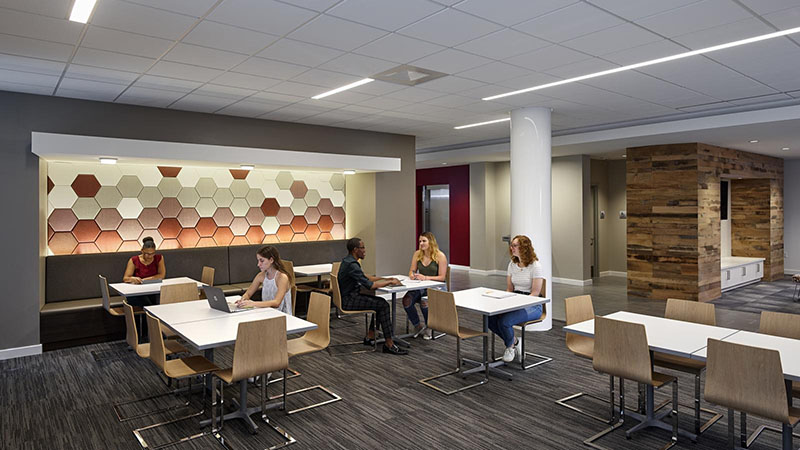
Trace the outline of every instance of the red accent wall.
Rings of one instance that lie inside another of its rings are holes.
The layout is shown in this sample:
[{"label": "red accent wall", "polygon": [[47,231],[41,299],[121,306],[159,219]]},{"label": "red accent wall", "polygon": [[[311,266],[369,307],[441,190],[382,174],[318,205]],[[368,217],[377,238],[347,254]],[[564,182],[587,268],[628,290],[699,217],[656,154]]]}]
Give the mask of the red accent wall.
[{"label": "red accent wall", "polygon": [[450,203],[450,255],[447,255],[449,263],[459,265],[470,266],[470,226],[469,191],[469,165],[458,166],[427,169],[420,169],[416,171],[416,178],[417,194],[416,198],[417,224],[417,236],[422,232],[422,221],[421,198],[422,186],[445,184],[449,185]]}]

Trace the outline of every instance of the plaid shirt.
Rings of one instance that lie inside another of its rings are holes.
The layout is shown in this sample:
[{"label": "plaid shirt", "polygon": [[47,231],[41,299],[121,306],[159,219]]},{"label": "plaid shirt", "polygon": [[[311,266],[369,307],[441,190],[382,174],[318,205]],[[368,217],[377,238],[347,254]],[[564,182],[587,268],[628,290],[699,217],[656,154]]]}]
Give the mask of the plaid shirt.
[{"label": "plaid shirt", "polygon": [[343,299],[348,297],[354,293],[358,293],[361,286],[371,290],[374,283],[366,277],[358,261],[351,255],[349,255],[342,260],[338,274],[338,278],[341,296]]}]

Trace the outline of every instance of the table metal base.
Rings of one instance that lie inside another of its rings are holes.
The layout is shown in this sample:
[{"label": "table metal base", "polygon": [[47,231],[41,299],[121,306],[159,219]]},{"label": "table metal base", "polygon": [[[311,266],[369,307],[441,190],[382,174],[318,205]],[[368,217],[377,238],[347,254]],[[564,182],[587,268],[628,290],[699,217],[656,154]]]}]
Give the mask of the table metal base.
[{"label": "table metal base", "polygon": [[[499,369],[498,367],[505,366],[506,362],[502,361],[493,361],[489,363],[489,374],[504,378],[505,378],[509,381],[513,380],[513,374],[504,370]],[[470,374],[485,371],[485,363],[465,358],[461,359],[464,363],[468,363],[476,365],[476,367],[466,370],[461,372],[463,378]]]},{"label": "table metal base", "polygon": [[[258,425],[252,420],[251,415],[261,412],[261,405],[247,408],[247,380],[243,380],[239,382],[240,390],[239,400],[233,398],[233,402],[237,409],[223,416],[224,422],[233,419],[242,419],[253,434],[257,433],[258,429]],[[267,403],[265,408],[268,410],[282,407],[282,401],[275,402]],[[211,419],[207,419],[200,422],[203,427],[211,425]]]},{"label": "table metal base", "polygon": [[[628,437],[633,433],[643,429],[653,427],[672,432],[672,425],[662,421],[662,419],[670,415],[672,411],[671,408],[662,412],[658,412],[664,405],[662,404],[657,410],[654,405],[654,387],[649,385],[645,387],[645,414],[626,410],[625,415],[632,418],[640,422],[625,432]],[[678,435],[687,438],[696,443],[698,435],[678,427]]]}]

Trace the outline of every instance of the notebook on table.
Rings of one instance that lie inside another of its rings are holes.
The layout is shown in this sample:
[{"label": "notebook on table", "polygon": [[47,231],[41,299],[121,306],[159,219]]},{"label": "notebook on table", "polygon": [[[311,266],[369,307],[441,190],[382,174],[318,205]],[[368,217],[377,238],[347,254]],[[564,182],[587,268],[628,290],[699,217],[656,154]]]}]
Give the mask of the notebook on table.
[{"label": "notebook on table", "polygon": [[515,293],[506,291],[499,291],[491,290],[489,291],[485,291],[482,295],[484,296],[493,298],[498,299],[507,298],[515,295]]},{"label": "notebook on table", "polygon": [[160,279],[148,279],[146,280],[142,280],[141,284],[157,284],[162,282],[164,280]]},{"label": "notebook on table", "polygon": [[229,313],[239,312],[248,310],[253,308],[240,308],[236,306],[236,300],[227,300],[221,288],[207,286],[202,288],[208,300],[210,307],[217,310]]}]

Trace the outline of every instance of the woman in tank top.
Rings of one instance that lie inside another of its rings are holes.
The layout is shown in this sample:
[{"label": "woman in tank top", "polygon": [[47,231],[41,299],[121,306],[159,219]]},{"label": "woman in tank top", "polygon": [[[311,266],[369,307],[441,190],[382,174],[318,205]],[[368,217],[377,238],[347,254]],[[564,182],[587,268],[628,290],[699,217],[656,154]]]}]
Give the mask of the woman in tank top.
[{"label": "woman in tank top", "polygon": [[[431,280],[444,282],[446,278],[447,264],[447,259],[444,253],[439,250],[436,240],[433,234],[429,232],[423,232],[419,238],[419,248],[412,257],[409,278],[417,280]],[[416,329],[415,338],[422,334],[424,339],[430,340],[432,336],[431,330],[427,328],[428,310],[428,304],[427,299],[423,299],[424,290],[407,291],[403,299],[403,305],[409,320]],[[421,324],[415,305],[418,302],[425,320],[425,325]]]},{"label": "woman in tank top", "polygon": [[[156,252],[156,246],[153,237],[144,237],[142,243],[141,254],[132,257],[128,260],[125,272],[123,276],[123,282],[134,284],[141,284],[143,280],[158,279],[164,279],[166,274],[164,257]],[[157,293],[152,295],[136,296],[126,298],[127,303],[133,306],[142,306],[155,305],[159,303],[160,296]]]},{"label": "woman in tank top", "polygon": [[[544,276],[541,265],[532,246],[531,240],[527,236],[518,235],[511,240],[509,248],[511,259],[507,271],[507,291],[525,295],[539,296],[543,283]],[[539,318],[542,314],[542,305],[533,306],[489,317],[488,328],[502,338],[506,347],[503,357],[504,362],[510,362],[517,358],[521,358],[521,352],[518,338],[515,338],[513,326],[518,324]]]},{"label": "woman in tank top", "polygon": [[[293,274],[289,274],[282,261],[276,248],[272,246],[265,246],[258,250],[256,257],[258,267],[260,271],[256,276],[248,289],[237,303],[237,307],[270,307],[275,308],[289,315],[292,313],[291,283]],[[254,301],[250,299],[260,285],[262,288],[262,301]]]}]

